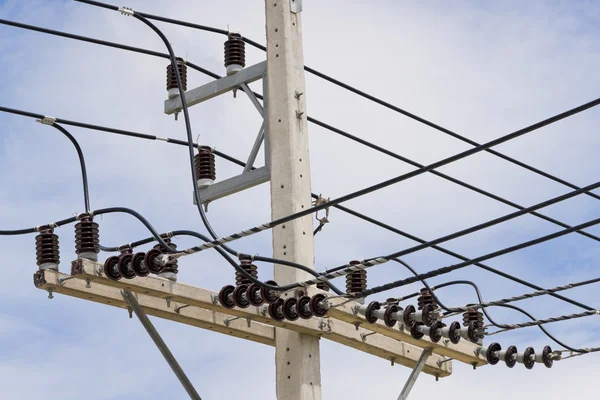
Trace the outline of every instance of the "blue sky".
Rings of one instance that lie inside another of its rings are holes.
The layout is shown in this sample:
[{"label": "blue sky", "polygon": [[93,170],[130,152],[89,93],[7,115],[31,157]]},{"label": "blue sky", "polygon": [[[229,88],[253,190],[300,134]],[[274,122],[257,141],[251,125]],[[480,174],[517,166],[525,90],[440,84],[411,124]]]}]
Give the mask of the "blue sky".
[{"label": "blue sky", "polygon": [[[345,2],[335,1],[306,3],[303,14],[305,63],[481,143],[518,129],[598,97],[600,57],[597,2],[400,2]],[[0,238],[5,264],[0,320],[0,385],[7,399],[32,399],[42,395],[63,399],[139,399],[186,396],[137,321],[128,319],[126,312],[57,295],[51,302],[32,286],[31,277],[36,268],[32,236]],[[56,117],[182,139],[185,135],[184,125],[163,114],[165,60],[0,26],[0,104]],[[203,229],[192,203],[185,148],[66,127],[80,141],[88,163],[92,209],[123,205],[140,211],[160,230]],[[0,114],[0,229],[14,229],[39,225],[83,211],[79,167],[73,147],[59,132],[23,117]],[[349,206],[427,240],[512,212],[511,208],[430,175],[421,176],[351,202]],[[308,114],[426,165],[466,149],[468,145],[307,75]],[[229,371],[254,359],[253,373],[239,374],[237,386],[248,388],[251,399],[274,398],[274,351],[266,347],[155,319],[158,328],[204,398],[223,398],[218,382],[228,381]],[[505,391],[489,394],[489,399],[536,394],[551,399],[590,391],[598,371],[596,354],[556,364],[554,370],[488,367],[473,372],[469,366],[455,364],[453,376],[434,385],[428,376],[415,386],[414,397],[438,392],[457,399],[466,384],[476,392],[503,384]],[[599,110],[592,110],[497,147],[500,151],[581,186],[597,182],[600,171],[597,161]],[[410,166],[310,125],[312,190],[332,198],[412,170]],[[160,39],[136,20],[108,11],[68,1],[0,1],[0,17],[164,52]],[[598,242],[572,235],[489,261],[489,265],[546,287],[597,277]],[[323,397],[357,399],[368,395],[386,399],[397,396],[409,371],[322,340]],[[331,221],[316,238],[316,264],[318,270],[412,246],[416,243],[332,210]],[[527,206],[570,190],[484,153],[440,169],[445,173]],[[261,123],[250,102],[225,96],[191,109],[193,135],[227,153],[244,160]],[[218,1],[157,1],[129,1],[133,9],[238,31],[264,44],[264,3],[256,0],[225,5]],[[555,225],[527,216],[448,243],[447,248],[473,257],[558,230]],[[267,185],[212,203],[208,214],[218,233],[227,234],[267,221],[270,215]],[[179,56],[223,75],[221,36],[161,24]],[[233,271],[213,253],[208,251],[181,261],[180,281],[215,290],[233,281]],[[529,289],[471,267],[431,281],[468,278],[480,284],[485,300],[526,293]],[[147,236],[142,226],[129,216],[110,215],[100,219],[102,244],[113,246]],[[598,346],[598,321],[589,319],[553,324],[549,330],[574,346]],[[579,197],[542,212],[572,225],[598,217],[598,205],[593,198]],[[536,316],[546,317],[580,310],[551,298],[538,298],[521,303]],[[504,344],[540,347],[551,342],[532,327],[497,337]],[[431,249],[405,257],[420,272],[457,262]],[[270,255],[271,233],[264,233],[235,243],[241,251]],[[368,282],[374,285],[408,275],[394,263],[371,269]],[[74,257],[73,227],[60,228],[62,271]],[[460,305],[475,301],[471,289],[460,287],[440,291],[447,304]],[[594,287],[571,290],[568,295],[594,306]],[[508,323],[525,320],[511,311],[492,309],[495,318]],[[240,172],[238,168],[218,160],[220,179]],[[209,78],[190,70],[189,88],[208,82]],[[248,65],[264,60],[264,53],[248,48]],[[273,267],[261,264],[260,277],[270,279]],[[414,285],[389,292],[399,296],[419,289]],[[345,382],[359,373],[366,378],[352,387]],[[180,247],[193,243],[189,238],[177,238]],[[588,230],[600,236],[600,226]]]}]

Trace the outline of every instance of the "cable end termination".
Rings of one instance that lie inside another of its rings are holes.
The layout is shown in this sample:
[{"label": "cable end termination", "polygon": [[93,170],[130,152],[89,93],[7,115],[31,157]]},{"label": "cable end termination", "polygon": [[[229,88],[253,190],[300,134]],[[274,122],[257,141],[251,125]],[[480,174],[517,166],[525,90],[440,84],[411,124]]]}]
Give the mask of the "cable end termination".
[{"label": "cable end termination", "polygon": [[126,16],[133,16],[134,14],[134,10],[133,12],[132,8],[126,7],[121,7],[117,10],[121,13]]}]

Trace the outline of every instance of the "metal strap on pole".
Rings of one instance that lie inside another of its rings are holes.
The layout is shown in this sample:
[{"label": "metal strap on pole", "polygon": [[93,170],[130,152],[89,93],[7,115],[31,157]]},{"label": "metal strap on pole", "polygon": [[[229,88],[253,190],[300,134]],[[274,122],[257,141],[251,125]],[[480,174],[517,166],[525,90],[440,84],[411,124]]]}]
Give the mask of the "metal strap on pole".
[{"label": "metal strap on pole", "polygon": [[192,400],[201,400],[201,398],[167,346],[143,310],[142,310],[137,301],[130,291],[125,290],[121,290],[121,294],[138,318],[156,345],[171,368]]},{"label": "metal strap on pole", "polygon": [[423,351],[416,365],[410,375],[402,390],[398,400],[406,400],[408,397],[415,383],[427,360],[432,353],[432,348],[427,348],[423,350]]}]

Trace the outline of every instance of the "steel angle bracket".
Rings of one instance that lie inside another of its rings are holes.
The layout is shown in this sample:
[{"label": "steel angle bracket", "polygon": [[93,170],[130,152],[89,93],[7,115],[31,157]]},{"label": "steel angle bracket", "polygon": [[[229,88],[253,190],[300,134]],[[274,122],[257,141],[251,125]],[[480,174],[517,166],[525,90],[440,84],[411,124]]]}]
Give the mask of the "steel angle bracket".
[{"label": "steel angle bracket", "polygon": [[[266,81],[267,63],[265,61],[240,70],[235,73],[190,90],[184,94],[188,108],[229,92],[241,89],[248,97],[263,119],[253,146],[247,159],[246,165],[242,173],[234,177],[199,188],[200,199],[204,206],[215,200],[264,183],[270,181],[270,157],[267,114],[266,110],[268,105]],[[176,96],[165,101],[164,110],[166,114],[180,113],[182,105],[180,96]],[[247,84],[260,80],[261,78],[263,82],[263,102],[261,103]],[[264,142],[264,167],[256,169],[253,166],[259,151]],[[196,202],[193,195],[194,204]]]}]

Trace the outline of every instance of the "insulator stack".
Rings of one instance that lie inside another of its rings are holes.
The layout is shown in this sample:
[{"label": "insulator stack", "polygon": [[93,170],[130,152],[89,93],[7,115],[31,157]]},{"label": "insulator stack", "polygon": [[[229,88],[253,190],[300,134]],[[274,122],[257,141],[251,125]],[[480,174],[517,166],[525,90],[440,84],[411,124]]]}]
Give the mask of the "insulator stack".
[{"label": "insulator stack", "polygon": [[59,249],[59,240],[58,235],[54,234],[53,228],[50,226],[43,226],[38,229],[39,235],[37,235],[35,239],[36,245],[36,257],[37,265],[42,269],[49,269],[58,270],[58,266],[60,262]]},{"label": "insulator stack", "polygon": [[75,243],[76,253],[80,259],[88,259],[94,261],[98,261],[99,245],[99,227],[97,223],[93,222],[93,216],[85,212],[78,217],[79,222],[75,226]]},{"label": "insulator stack", "polygon": [[[179,95],[179,93],[175,71],[172,64],[167,65],[166,83],[166,87],[168,92],[168,97],[172,98]],[[187,67],[184,60],[178,57],[176,60],[177,69],[178,69],[184,91],[188,90],[187,89]]]},{"label": "insulator stack", "polygon": [[438,305],[429,290],[425,288],[424,288],[420,290],[420,295],[417,300],[418,304],[418,310],[422,310],[424,306],[428,304],[432,306],[433,311],[438,309]]},{"label": "insulator stack", "polygon": [[213,184],[216,178],[215,156],[212,149],[208,146],[198,146],[198,154],[195,155],[194,160],[197,183],[198,189]]},{"label": "insulator stack", "polygon": [[330,289],[326,282],[318,282],[316,285],[317,288],[321,290],[329,292]]},{"label": "insulator stack", "polygon": [[[468,327],[471,322],[476,322],[477,324],[477,328],[482,329],[484,325],[483,317],[483,313],[480,312],[475,309],[469,309],[468,311],[463,314],[463,325]],[[469,306],[468,304],[467,307]]]},{"label": "insulator stack", "polygon": [[[174,281],[177,281],[178,265],[178,260],[176,259],[165,264],[163,271],[158,274],[158,276]],[[163,239],[169,246],[173,250],[177,249],[177,246],[171,242],[171,239],[167,237],[163,237]],[[163,250],[162,246],[159,243],[152,248],[162,252]]]},{"label": "insulator stack", "polygon": [[239,33],[229,33],[228,39],[224,44],[224,50],[225,66],[227,70],[227,76],[238,72],[245,67],[245,43]]},{"label": "insulator stack", "polygon": [[[352,294],[364,291],[367,289],[367,270],[359,270],[346,275],[346,294]],[[353,260],[349,262],[349,266],[360,264],[360,261]]]},{"label": "insulator stack", "polygon": [[[252,264],[252,260],[250,256],[244,255],[239,257],[240,263],[240,267],[254,278],[258,278],[257,269],[257,265]],[[245,276],[240,272],[236,271],[235,275],[236,281],[236,285],[240,285],[245,284],[249,285],[253,283]]]}]

